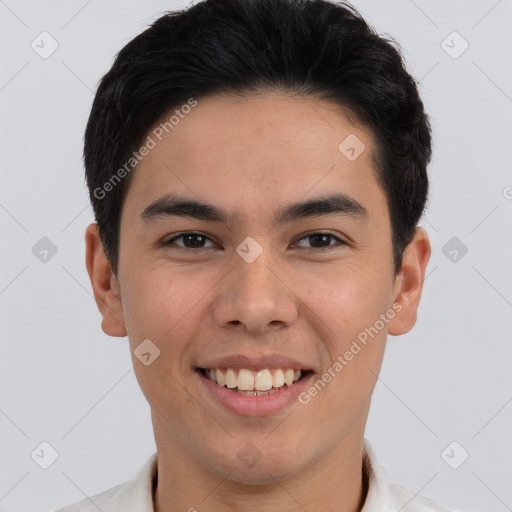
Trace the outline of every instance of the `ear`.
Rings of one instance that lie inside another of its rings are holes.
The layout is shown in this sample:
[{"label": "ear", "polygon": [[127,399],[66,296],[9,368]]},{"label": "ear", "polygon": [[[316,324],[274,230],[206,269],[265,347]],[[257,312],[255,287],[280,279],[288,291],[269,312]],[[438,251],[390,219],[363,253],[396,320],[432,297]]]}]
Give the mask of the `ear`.
[{"label": "ear", "polygon": [[86,266],[92,286],[95,299],[98,307],[103,317],[101,325],[103,331],[108,335],[116,337],[122,337],[127,335],[120,293],[119,285],[116,278],[112,272],[112,268],[104,252],[100,237],[97,223],[92,223],[86,229],[85,235],[86,249]]},{"label": "ear", "polygon": [[404,251],[401,270],[395,281],[393,296],[394,296],[394,302],[400,305],[402,309],[396,309],[397,313],[393,319],[388,323],[388,333],[392,335],[401,335],[406,333],[412,329],[416,322],[417,316],[417,312],[422,292],[426,269],[431,253],[431,248],[429,239],[425,230],[421,228],[416,228],[413,239]]}]

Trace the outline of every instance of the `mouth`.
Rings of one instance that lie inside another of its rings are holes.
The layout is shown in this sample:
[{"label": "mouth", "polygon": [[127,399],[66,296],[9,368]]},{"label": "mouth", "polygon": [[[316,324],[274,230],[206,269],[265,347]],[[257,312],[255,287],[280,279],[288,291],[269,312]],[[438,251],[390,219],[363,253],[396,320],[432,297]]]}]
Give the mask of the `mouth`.
[{"label": "mouth", "polygon": [[280,393],[308,377],[313,371],[311,370],[287,368],[264,368],[260,370],[253,370],[242,368],[202,368],[196,367],[195,370],[218,386],[236,394],[248,396],[262,396],[276,393]]}]

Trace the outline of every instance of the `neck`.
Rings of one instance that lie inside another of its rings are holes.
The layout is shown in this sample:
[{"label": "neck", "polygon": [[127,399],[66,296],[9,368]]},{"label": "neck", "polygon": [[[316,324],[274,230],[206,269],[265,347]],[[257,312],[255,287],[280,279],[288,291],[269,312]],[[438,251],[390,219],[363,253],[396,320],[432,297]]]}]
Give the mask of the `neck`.
[{"label": "neck", "polygon": [[230,479],[230,472],[221,474],[197,460],[167,431],[161,425],[154,421],[155,437],[158,453],[158,481],[154,494],[154,512],[176,512],[181,511],[198,512],[234,512],[242,509],[247,512],[262,512],[279,510],[283,512],[304,512],[304,510],[321,510],[325,512],[361,512],[368,490],[368,478],[363,466],[363,434],[346,436],[335,448],[304,468],[295,468],[285,477],[275,478],[268,472],[268,479],[256,482],[246,483]]}]

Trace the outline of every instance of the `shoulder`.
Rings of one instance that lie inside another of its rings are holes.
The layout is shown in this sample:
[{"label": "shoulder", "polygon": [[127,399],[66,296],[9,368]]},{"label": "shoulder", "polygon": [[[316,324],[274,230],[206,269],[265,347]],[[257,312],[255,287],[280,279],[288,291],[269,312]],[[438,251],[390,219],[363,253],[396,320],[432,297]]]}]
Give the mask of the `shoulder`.
[{"label": "shoulder", "polygon": [[454,512],[434,501],[395,484],[390,484],[385,470],[378,462],[369,442],[365,438],[363,453],[363,470],[367,477],[369,484],[365,505],[362,512]]},{"label": "shoulder", "polygon": [[451,512],[440,504],[429,499],[407,490],[401,486],[395,485],[390,486],[391,493],[399,510],[403,512]]},{"label": "shoulder", "polygon": [[124,483],[126,484],[119,485],[108,490],[97,494],[93,496],[85,498],[75,503],[66,506],[66,507],[57,510],[54,512],[98,512],[98,509],[107,512],[113,510],[112,505],[122,491],[122,490],[129,482]]},{"label": "shoulder", "polygon": [[139,471],[135,478],[113,488],[86,498],[53,512],[153,512],[153,493],[157,479],[157,453],[155,452],[149,458]]}]

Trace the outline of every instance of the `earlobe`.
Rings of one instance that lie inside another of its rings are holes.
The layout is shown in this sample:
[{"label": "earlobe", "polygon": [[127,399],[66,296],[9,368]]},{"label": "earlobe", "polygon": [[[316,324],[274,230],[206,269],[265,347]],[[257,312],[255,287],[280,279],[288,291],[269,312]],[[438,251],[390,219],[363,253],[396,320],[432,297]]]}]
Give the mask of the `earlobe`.
[{"label": "earlobe", "polygon": [[388,333],[392,335],[399,335],[407,333],[415,325],[417,317],[417,311],[419,304],[426,272],[426,268],[431,254],[431,248],[429,239],[426,231],[422,228],[416,228],[412,242],[406,248],[403,256],[401,272],[396,278],[394,296],[394,302],[400,304],[401,308],[395,317],[388,323]]},{"label": "earlobe", "polygon": [[100,237],[97,223],[92,223],[86,229],[85,235],[86,249],[86,266],[92,286],[95,299],[99,310],[103,317],[101,325],[103,331],[110,336],[118,337],[122,337],[127,335],[120,293],[119,284],[116,277],[112,274],[112,268],[104,252]]}]

